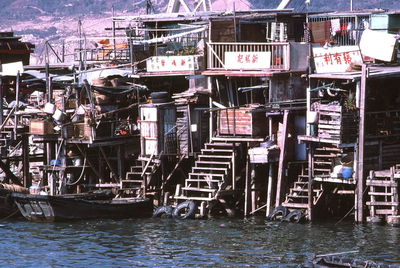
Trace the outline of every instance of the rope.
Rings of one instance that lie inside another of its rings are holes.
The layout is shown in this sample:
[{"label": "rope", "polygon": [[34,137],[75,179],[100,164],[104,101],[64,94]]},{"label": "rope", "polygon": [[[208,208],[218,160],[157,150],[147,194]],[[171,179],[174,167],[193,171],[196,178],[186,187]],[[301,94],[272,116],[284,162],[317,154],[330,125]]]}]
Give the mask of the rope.
[{"label": "rope", "polygon": [[65,183],[70,186],[75,185],[78,183],[79,183],[83,176],[86,166],[86,161],[87,157],[85,157],[84,160],[83,167],[81,171],[81,173],[79,177],[75,182],[71,183]]}]

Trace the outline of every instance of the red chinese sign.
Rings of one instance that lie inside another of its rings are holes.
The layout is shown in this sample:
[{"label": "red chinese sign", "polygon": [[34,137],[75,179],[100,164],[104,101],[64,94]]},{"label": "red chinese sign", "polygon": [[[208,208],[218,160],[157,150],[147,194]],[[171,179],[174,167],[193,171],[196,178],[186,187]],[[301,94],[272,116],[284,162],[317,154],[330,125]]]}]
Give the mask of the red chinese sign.
[{"label": "red chinese sign", "polygon": [[266,69],[270,68],[271,64],[271,52],[225,52],[225,68],[230,69]]},{"label": "red chinese sign", "polygon": [[198,69],[197,58],[194,56],[156,56],[152,57],[146,61],[147,65],[147,72],[162,72],[185,71],[193,71]]},{"label": "red chinese sign", "polygon": [[349,68],[351,63],[362,63],[362,58],[361,53],[358,46],[352,46],[330,47],[326,48],[318,46],[317,47],[313,46],[314,61],[317,74],[318,73],[346,72]]}]

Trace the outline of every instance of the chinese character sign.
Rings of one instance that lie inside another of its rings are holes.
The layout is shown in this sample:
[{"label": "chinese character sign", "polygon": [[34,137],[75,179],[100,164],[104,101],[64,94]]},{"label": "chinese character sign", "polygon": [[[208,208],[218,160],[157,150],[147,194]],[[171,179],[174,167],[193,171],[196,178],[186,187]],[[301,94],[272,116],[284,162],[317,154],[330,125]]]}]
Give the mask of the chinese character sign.
[{"label": "chinese character sign", "polygon": [[197,58],[194,56],[156,56],[152,57],[146,61],[147,67],[147,72],[163,72],[184,71],[193,71],[198,69]]},{"label": "chinese character sign", "polygon": [[271,52],[225,52],[225,67],[228,69],[250,70],[253,69],[266,69],[270,68],[271,64]]},{"label": "chinese character sign", "polygon": [[313,46],[313,54],[316,71],[316,73],[327,73],[346,72],[349,68],[351,63],[357,63],[361,64],[363,62],[360,50],[358,46],[350,46],[330,47],[326,48],[319,46]]}]

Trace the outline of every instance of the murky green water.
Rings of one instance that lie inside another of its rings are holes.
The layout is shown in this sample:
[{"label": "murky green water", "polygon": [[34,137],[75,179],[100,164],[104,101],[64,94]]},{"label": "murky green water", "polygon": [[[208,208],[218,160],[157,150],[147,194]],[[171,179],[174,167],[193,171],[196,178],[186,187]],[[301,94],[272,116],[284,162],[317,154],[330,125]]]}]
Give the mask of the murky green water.
[{"label": "murky green water", "polygon": [[1,222],[0,267],[56,267],[60,266],[89,267],[240,267],[244,266],[257,267],[285,267],[310,266],[310,260],[314,254],[319,254],[355,250],[359,250],[358,254],[350,256],[392,264],[400,264],[400,228],[375,225],[355,225],[347,222],[336,226],[332,223],[295,224],[289,223],[267,222],[262,219],[244,220],[240,219],[202,220],[191,220],[181,221],[170,219],[135,219],[118,221],[109,220],[46,224],[31,223],[20,220]]}]

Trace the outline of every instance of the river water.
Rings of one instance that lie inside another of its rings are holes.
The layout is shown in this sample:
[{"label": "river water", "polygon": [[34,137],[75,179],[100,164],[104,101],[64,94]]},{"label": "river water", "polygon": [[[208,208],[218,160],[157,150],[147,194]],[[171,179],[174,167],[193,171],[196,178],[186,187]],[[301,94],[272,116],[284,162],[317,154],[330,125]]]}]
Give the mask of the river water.
[{"label": "river water", "polygon": [[21,220],[5,221],[0,223],[1,240],[0,247],[0,267],[56,267],[60,266],[89,267],[260,267],[310,267],[310,260],[314,254],[320,254],[358,250],[360,253],[347,255],[350,256],[390,264],[400,264],[400,228],[370,224],[366,225],[323,223],[296,224],[292,223],[268,222],[262,219],[175,220],[170,219],[146,219],[83,221],[47,224],[33,223]]}]

